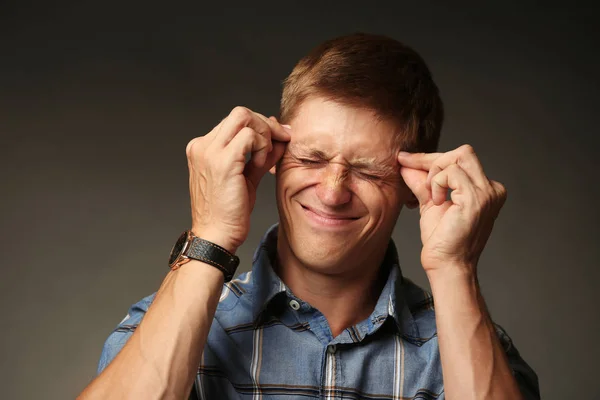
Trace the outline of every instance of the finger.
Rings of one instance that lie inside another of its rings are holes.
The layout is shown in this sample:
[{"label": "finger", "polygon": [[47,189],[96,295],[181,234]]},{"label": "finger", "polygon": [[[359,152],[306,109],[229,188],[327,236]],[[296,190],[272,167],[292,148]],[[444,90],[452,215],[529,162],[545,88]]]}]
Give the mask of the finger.
[{"label": "finger", "polygon": [[452,164],[435,175],[431,181],[431,190],[432,200],[435,205],[441,205],[446,201],[449,188],[453,191],[451,195],[453,203],[460,205],[468,205],[473,201],[476,188],[470,178],[462,168],[456,164]]},{"label": "finger", "polygon": [[269,150],[272,146],[271,142],[250,127],[244,127],[239,132],[231,141],[225,149],[233,163],[235,160],[245,162],[245,155],[250,152],[251,156],[249,162],[257,166],[262,166],[266,161]]},{"label": "finger", "polygon": [[430,191],[426,188],[425,184],[427,173],[419,169],[412,168],[406,167],[401,167],[400,170],[401,175],[405,183],[415,196],[421,205],[428,203],[431,198]]},{"label": "finger", "polygon": [[235,107],[223,123],[216,136],[215,140],[222,146],[226,146],[240,130],[245,127],[249,127],[270,140],[290,141],[291,137],[289,131],[281,125],[267,118],[244,107]]},{"label": "finger", "polygon": [[[276,169],[275,164],[278,162],[274,162],[276,163],[269,169],[269,172],[273,175],[277,174],[276,173]],[[275,122],[278,122],[277,118],[274,116],[270,116],[269,119]],[[281,125],[288,128],[292,128],[288,125]],[[275,144],[274,142],[274,149],[276,145],[277,146],[276,142]],[[284,145],[284,149],[285,151],[285,147]],[[257,182],[256,185],[258,184]],[[259,179],[261,179],[260,177]]]},{"label": "finger", "polygon": [[268,124],[271,129],[271,134],[272,140],[276,140],[286,142],[291,139],[291,126],[287,125],[283,125],[279,123],[275,117],[268,118],[261,114],[255,113],[258,117],[262,119]]},{"label": "finger", "polygon": [[[290,125],[284,124],[280,124],[284,129],[285,127],[286,132],[291,135],[292,129]],[[271,116],[270,118],[269,116],[269,120],[273,121],[277,123],[279,123],[279,122],[275,116]]]},{"label": "finger", "polygon": [[257,188],[263,176],[280,160],[284,153],[287,144],[283,142],[274,141],[272,151],[268,153],[267,159],[263,165],[259,167],[252,163],[248,163],[244,171],[244,175],[250,180],[255,189]]},{"label": "finger", "polygon": [[427,180],[427,187],[431,190],[431,178],[445,168],[452,164],[458,164],[469,176],[478,187],[484,188],[490,183],[485,175],[483,168],[472,146],[468,145],[463,145],[456,149],[445,153],[412,153],[400,152],[398,155],[398,161],[404,166],[421,169],[429,172]]},{"label": "finger", "polygon": [[429,171],[434,161],[445,153],[418,153],[398,152],[398,160],[401,165],[407,167],[421,170],[425,171]]},{"label": "finger", "polygon": [[431,187],[431,181],[432,177],[450,165],[455,164],[459,165],[462,169],[478,187],[483,188],[487,187],[489,185],[489,181],[485,175],[481,164],[473,149],[470,145],[464,145],[454,150],[446,153],[445,153],[434,161],[430,169],[427,181],[428,187]]},{"label": "finger", "polygon": [[270,139],[271,134],[269,125],[262,119],[257,116],[254,112],[247,108],[238,106],[234,108],[225,120],[223,120],[220,127],[216,132],[214,143],[224,147],[244,128],[248,127],[252,129],[256,132]]}]

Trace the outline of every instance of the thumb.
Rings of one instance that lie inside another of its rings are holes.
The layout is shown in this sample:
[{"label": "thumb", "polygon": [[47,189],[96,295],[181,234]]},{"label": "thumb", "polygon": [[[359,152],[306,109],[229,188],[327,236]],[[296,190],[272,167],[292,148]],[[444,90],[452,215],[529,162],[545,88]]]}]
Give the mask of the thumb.
[{"label": "thumb", "polygon": [[256,189],[260,181],[265,174],[280,160],[284,153],[287,143],[274,140],[272,142],[273,146],[271,151],[267,155],[266,161],[262,166],[258,167],[252,163],[247,163],[244,173],[251,182]]},{"label": "thumb", "polygon": [[426,186],[426,182],[428,174],[427,172],[422,170],[401,166],[400,173],[404,181],[408,187],[416,197],[421,205],[425,204],[431,200],[431,195],[429,191]]}]

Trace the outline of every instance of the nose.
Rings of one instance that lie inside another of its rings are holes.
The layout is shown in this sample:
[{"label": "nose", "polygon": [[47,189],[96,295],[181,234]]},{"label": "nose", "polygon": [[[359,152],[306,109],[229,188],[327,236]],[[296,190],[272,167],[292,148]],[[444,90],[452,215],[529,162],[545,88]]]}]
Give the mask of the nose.
[{"label": "nose", "polygon": [[351,193],[348,189],[345,182],[348,174],[347,168],[341,164],[329,163],[322,171],[321,181],[316,188],[316,194],[324,206],[335,207],[348,203],[351,198]]}]

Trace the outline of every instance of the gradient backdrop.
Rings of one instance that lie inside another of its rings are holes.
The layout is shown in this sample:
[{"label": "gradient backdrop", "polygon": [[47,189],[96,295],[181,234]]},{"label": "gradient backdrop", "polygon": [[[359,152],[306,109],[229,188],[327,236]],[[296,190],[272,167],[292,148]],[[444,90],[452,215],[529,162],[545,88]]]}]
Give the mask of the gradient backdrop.
[{"label": "gradient backdrop", "polygon": [[[131,304],[156,290],[167,271],[167,257],[174,240],[190,224],[185,147],[189,139],[206,133],[238,104],[270,116],[277,113],[281,82],[301,55],[326,38],[359,30],[390,35],[415,47],[429,63],[444,99],[448,115],[440,144],[444,152],[468,142],[474,146],[489,176],[507,185],[509,196],[479,266],[481,284],[493,319],[506,328],[524,357],[539,374],[543,399],[600,399],[597,368],[600,313],[596,304],[599,283],[597,150],[598,34],[592,9],[571,3],[565,7],[510,5],[416,5],[411,2],[363,3],[247,2],[243,6],[204,4],[199,1],[184,5],[168,2],[39,2],[18,5],[0,2],[0,106],[1,248],[0,311],[1,318],[0,397],[7,399],[73,399],[93,377],[103,342]],[[417,211],[404,210],[394,233],[404,273],[420,284],[428,286],[419,262],[420,247]],[[243,271],[249,268],[251,255],[265,229],[277,220],[273,177],[267,176],[261,185],[250,237],[239,252]]]}]

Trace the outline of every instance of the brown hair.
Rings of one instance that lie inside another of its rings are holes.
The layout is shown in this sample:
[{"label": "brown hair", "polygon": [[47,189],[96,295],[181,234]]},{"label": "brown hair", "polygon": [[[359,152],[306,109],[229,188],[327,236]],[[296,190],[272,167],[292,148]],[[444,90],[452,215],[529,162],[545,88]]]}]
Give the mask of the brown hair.
[{"label": "brown hair", "polygon": [[403,131],[398,144],[402,150],[414,152],[433,152],[437,150],[443,118],[443,105],[436,85],[426,64],[419,54],[409,47],[391,38],[380,35],[361,33],[355,33],[326,41],[314,49],[298,62],[290,74],[283,82],[283,91],[280,108],[280,119],[283,123],[291,121],[300,105],[309,97],[321,97],[349,106],[372,110],[380,118],[394,122]]}]

